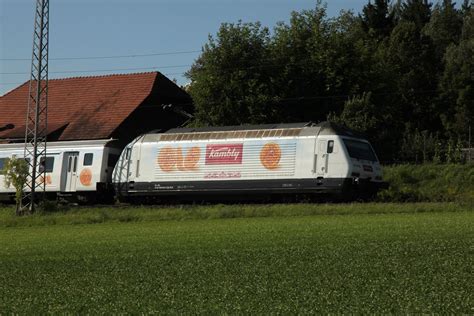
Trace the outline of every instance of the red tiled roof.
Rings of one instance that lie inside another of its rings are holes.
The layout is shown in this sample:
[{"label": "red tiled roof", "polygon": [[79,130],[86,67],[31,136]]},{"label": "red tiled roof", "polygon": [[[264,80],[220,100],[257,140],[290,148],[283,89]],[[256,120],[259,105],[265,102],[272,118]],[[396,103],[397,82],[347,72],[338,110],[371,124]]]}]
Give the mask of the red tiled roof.
[{"label": "red tiled roof", "polygon": [[[112,133],[150,94],[157,76],[162,76],[157,72],[115,75],[58,79],[49,80],[48,105],[48,123],[52,126],[67,126],[61,135],[60,140],[109,138]],[[29,86],[29,82],[27,82],[3,96],[0,97],[0,127],[10,124],[14,124],[16,129],[25,125]],[[8,130],[0,133],[1,138],[14,130]]]},{"label": "red tiled roof", "polygon": [[[24,139],[26,126],[24,125],[20,125],[22,126],[16,126],[12,129],[6,130],[6,131],[2,133],[2,137],[9,139]],[[47,133],[49,136],[49,134],[59,130],[59,129],[64,128],[68,125],[67,124],[59,123],[48,123],[47,129]]]}]

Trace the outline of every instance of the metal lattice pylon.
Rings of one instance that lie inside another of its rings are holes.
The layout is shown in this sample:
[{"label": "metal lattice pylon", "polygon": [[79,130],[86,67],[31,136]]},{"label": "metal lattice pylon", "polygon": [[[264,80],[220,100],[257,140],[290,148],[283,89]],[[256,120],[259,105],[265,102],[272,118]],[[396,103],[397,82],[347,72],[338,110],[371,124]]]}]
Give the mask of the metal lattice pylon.
[{"label": "metal lattice pylon", "polygon": [[29,174],[23,196],[23,209],[29,209],[30,212],[34,212],[36,202],[44,197],[46,181],[46,167],[47,121],[48,79],[49,13],[49,0],[37,0],[36,6],[33,41],[32,60],[26,123],[24,157],[29,165]]}]

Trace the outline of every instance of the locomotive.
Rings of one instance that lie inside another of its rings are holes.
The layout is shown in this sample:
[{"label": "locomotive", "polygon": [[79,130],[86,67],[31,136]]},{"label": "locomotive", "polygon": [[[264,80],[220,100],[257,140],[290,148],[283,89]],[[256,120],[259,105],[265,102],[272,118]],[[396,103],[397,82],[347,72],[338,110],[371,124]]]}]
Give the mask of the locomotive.
[{"label": "locomotive", "polygon": [[[289,195],[320,196],[336,196],[348,199],[371,196],[388,184],[382,180],[382,169],[372,146],[361,134],[330,122],[324,122],[317,124],[309,123],[172,129],[165,132],[152,132],[141,135],[125,146],[120,146],[119,142],[112,140],[49,143],[46,161],[46,192],[51,194],[75,196],[86,200],[114,195],[120,200],[131,202],[151,201],[156,202],[167,199],[187,199],[194,200],[266,197]],[[4,160],[21,151],[20,144],[0,145],[0,170]],[[5,187],[0,173],[0,196],[12,195],[13,189]]]},{"label": "locomotive", "polygon": [[173,129],[163,133],[149,133],[141,136],[125,147],[113,172],[113,181],[118,197],[125,200],[135,200],[165,197],[187,197],[194,199],[264,196],[295,194],[314,196],[323,194],[345,198],[364,197],[370,196],[387,185],[382,178],[382,169],[375,153],[369,142],[360,135],[348,129],[330,122],[324,122],[319,124],[292,124],[220,127],[214,128],[187,128]]}]

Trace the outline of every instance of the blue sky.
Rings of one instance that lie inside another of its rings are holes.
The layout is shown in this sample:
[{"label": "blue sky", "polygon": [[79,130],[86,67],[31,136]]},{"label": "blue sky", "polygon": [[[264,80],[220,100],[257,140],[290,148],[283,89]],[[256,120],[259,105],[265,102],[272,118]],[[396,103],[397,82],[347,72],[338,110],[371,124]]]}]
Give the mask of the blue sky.
[{"label": "blue sky", "polygon": [[[288,21],[291,11],[314,8],[317,0],[71,0],[50,0],[50,59],[49,66],[50,78],[62,78],[80,76],[149,71],[157,70],[182,84],[187,83],[183,74],[198,56],[198,52],[207,40],[209,34],[215,34],[222,22],[236,22],[240,19],[245,22],[260,21],[263,25],[271,28],[279,21]],[[29,79],[33,24],[35,0],[0,0],[0,96]],[[367,0],[327,0],[328,16],[335,16],[343,9],[359,12]],[[168,55],[140,56],[132,58],[58,60],[56,58],[135,55],[150,54],[156,53],[173,53]],[[26,59],[17,61],[5,60],[12,58]],[[174,52],[193,52],[179,54]]]}]

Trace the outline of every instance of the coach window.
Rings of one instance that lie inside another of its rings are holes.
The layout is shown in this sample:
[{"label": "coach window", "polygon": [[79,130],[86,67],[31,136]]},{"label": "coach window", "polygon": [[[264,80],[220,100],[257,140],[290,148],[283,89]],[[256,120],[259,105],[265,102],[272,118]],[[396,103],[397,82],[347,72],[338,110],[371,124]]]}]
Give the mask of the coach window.
[{"label": "coach window", "polygon": [[83,166],[91,166],[93,163],[93,154],[91,153],[87,153],[84,155]]},{"label": "coach window", "polygon": [[3,168],[4,170],[4,164],[5,166],[6,160],[9,158],[0,158],[0,175],[4,173]]},{"label": "coach window", "polygon": [[39,172],[41,173],[44,172],[48,173],[53,172],[54,164],[54,157],[46,157],[46,161],[43,156],[40,160]]},{"label": "coach window", "polygon": [[328,141],[327,149],[327,153],[333,153],[334,149],[334,142],[335,141],[332,140]]}]

